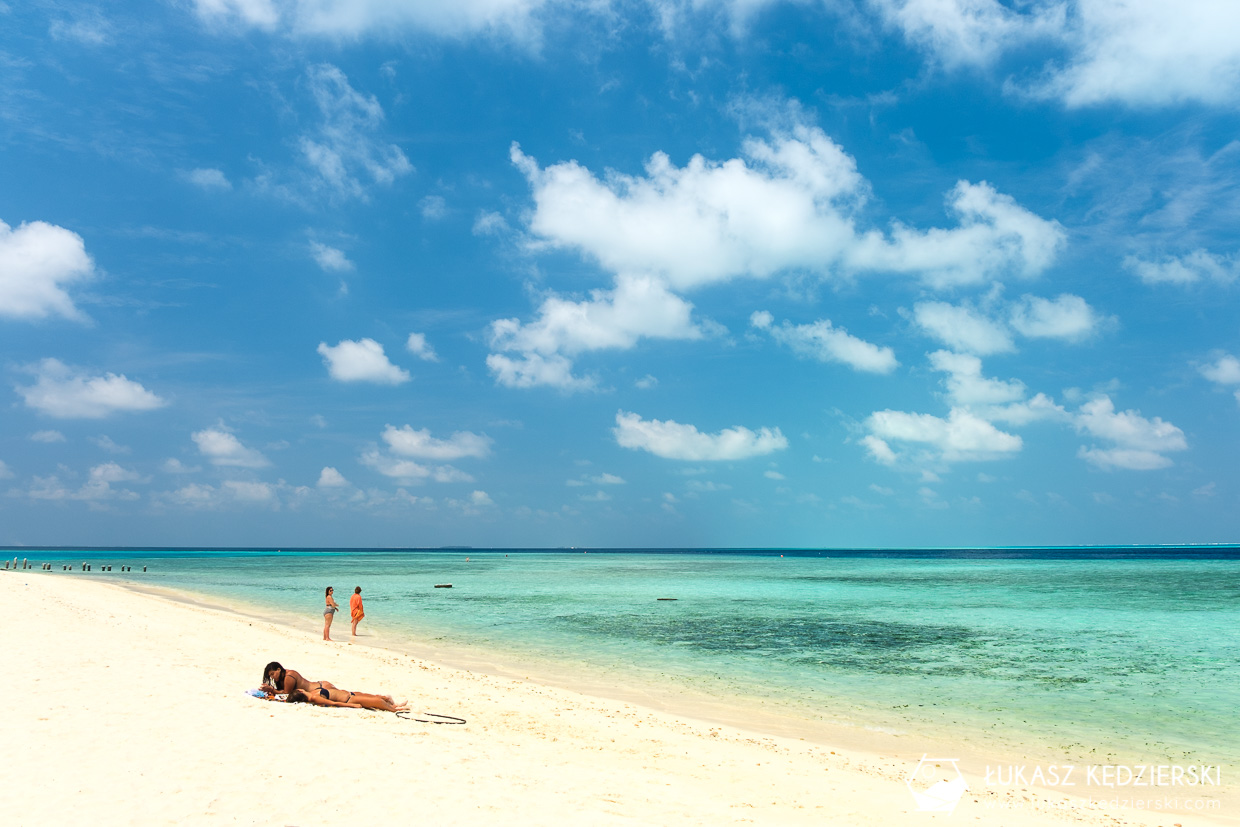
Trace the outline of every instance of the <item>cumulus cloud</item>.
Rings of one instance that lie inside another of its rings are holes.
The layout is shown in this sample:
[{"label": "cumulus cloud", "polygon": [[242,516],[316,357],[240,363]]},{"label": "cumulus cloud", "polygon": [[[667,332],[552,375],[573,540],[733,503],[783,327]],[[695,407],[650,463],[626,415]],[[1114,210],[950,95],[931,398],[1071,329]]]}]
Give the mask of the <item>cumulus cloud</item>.
[{"label": "cumulus cloud", "polygon": [[1199,371],[1203,377],[1212,382],[1222,385],[1240,385],[1240,360],[1229,354],[1220,354],[1215,362],[1200,367]]},{"label": "cumulus cloud", "polygon": [[964,65],[988,66],[1002,55],[1041,41],[1058,49],[1063,57],[1040,66],[1025,66],[1039,77],[1025,89],[1036,96],[1058,98],[1069,108],[1113,102],[1142,107],[1167,105],[1189,101],[1217,104],[1233,103],[1240,94],[1240,43],[1230,35],[1240,27],[1240,7],[1228,0],[1184,0],[1174,5],[1157,0],[1081,0],[1071,4],[1050,0],[1013,4],[992,0],[869,0],[883,19],[948,68]]},{"label": "cumulus cloud", "polygon": [[964,409],[992,422],[1001,422],[1017,426],[1044,419],[1067,419],[1066,411],[1041,392],[1030,399],[1026,398],[1027,389],[1023,382],[1015,379],[1006,381],[983,376],[981,360],[976,356],[945,351],[937,351],[928,355],[933,369],[947,373],[948,377],[944,381],[948,398],[954,408]]},{"label": "cumulus cloud", "polygon": [[552,386],[567,390],[580,390],[594,387],[595,379],[573,376],[571,357],[585,351],[632,348],[641,337],[664,339],[700,339],[705,333],[691,320],[692,304],[671,293],[660,280],[650,277],[620,276],[616,281],[615,290],[593,290],[590,299],[576,302],[553,295],[545,299],[535,320],[524,325],[519,319],[498,319],[489,327],[492,353],[487,359],[488,366],[500,384],[512,387]]},{"label": "cumulus cloud", "polygon": [[382,434],[382,438],[393,453],[403,456],[443,461],[460,459],[468,457],[483,458],[489,455],[493,441],[490,437],[466,431],[455,432],[447,439],[438,439],[431,436],[429,429],[414,430],[409,424],[398,429],[388,424]]},{"label": "cumulus cloud", "polygon": [[260,468],[269,466],[270,462],[261,452],[243,445],[235,435],[221,428],[210,428],[195,432],[191,436],[203,457],[216,466],[251,468]]},{"label": "cumulus cloud", "polygon": [[64,434],[55,430],[42,430],[32,433],[30,436],[31,441],[43,443],[61,443],[66,441]]},{"label": "cumulus cloud", "polygon": [[1077,431],[1111,443],[1109,447],[1104,448],[1081,446],[1078,456],[1103,469],[1153,470],[1170,466],[1173,461],[1165,454],[1187,449],[1188,443],[1182,430],[1158,417],[1147,419],[1134,410],[1117,412],[1111,399],[1105,395],[1083,404],[1073,420]]},{"label": "cumulus cloud", "polygon": [[320,488],[336,488],[347,487],[349,484],[343,475],[334,467],[327,466],[322,469],[316,485]]},{"label": "cumulus cloud", "polygon": [[68,287],[94,276],[94,263],[85,250],[83,239],[72,231],[41,221],[27,222],[14,229],[0,220],[0,317],[15,319],[39,319],[54,315],[82,322],[86,317],[77,309],[67,291]]},{"label": "cumulus cloud", "polygon": [[1182,256],[1170,256],[1154,260],[1149,260],[1134,256],[1127,257],[1124,261],[1125,267],[1136,274],[1141,281],[1151,285],[1168,284],[1185,286],[1206,280],[1226,284],[1233,282],[1240,273],[1240,262],[1237,258],[1212,254],[1202,248]]},{"label": "cumulus cloud", "polygon": [[185,178],[188,182],[205,190],[227,191],[232,189],[233,185],[221,170],[213,168],[197,168],[184,173]]},{"label": "cumulus cloud", "polygon": [[894,370],[899,364],[891,348],[878,346],[851,335],[843,328],[834,327],[831,321],[826,319],[803,325],[793,325],[786,320],[780,327],[771,327],[770,314],[760,311],[751,316],[751,323],[760,329],[769,329],[773,338],[792,349],[795,353],[824,362],[832,362],[846,365],[858,371],[887,374]]},{"label": "cumulus cloud", "polygon": [[1028,338],[1053,338],[1079,342],[1095,334],[1102,320],[1083,298],[1070,294],[1061,294],[1053,300],[1049,300],[1026,294],[1012,307],[1010,319],[1012,327]]},{"label": "cumulus cloud", "polygon": [[242,480],[229,480],[221,483],[218,488],[208,484],[192,483],[170,492],[164,493],[158,496],[158,502],[203,510],[211,510],[230,507],[265,506],[269,508],[280,508],[279,492],[284,486],[262,482]]},{"label": "cumulus cloud", "polygon": [[573,160],[542,168],[514,143],[511,158],[529,181],[535,205],[529,229],[545,245],[578,250],[611,272],[652,274],[664,279],[673,289],[686,290],[739,277],[765,278],[780,272],[809,271],[824,276],[880,271],[914,274],[937,286],[979,283],[1000,276],[1035,277],[1052,262],[1064,238],[1058,223],[1039,218],[987,184],[962,181],[948,194],[947,206],[959,221],[957,228],[920,231],[895,222],[889,237],[875,229],[863,231],[856,227],[870,188],[851,158],[819,128],[800,124],[765,139],[750,137],[743,144],[743,157],[717,162],[695,155],[684,168],[675,167],[666,153],[653,154],[642,177],[610,171],[600,178]]},{"label": "cumulus cloud", "polygon": [[712,461],[739,460],[768,454],[788,448],[788,442],[778,428],[761,428],[756,432],[741,426],[725,429],[716,434],[701,433],[695,426],[672,421],[644,420],[638,414],[618,411],[613,433],[619,446],[636,450],[643,450],[664,458],[695,461]]},{"label": "cumulus cloud", "polygon": [[875,412],[865,422],[872,438],[862,440],[869,453],[880,462],[891,465],[897,458],[896,452],[889,445],[893,442],[923,446],[930,458],[948,462],[996,460],[1008,457],[1020,451],[1023,443],[1019,436],[1003,432],[984,419],[962,408],[953,408],[946,419],[927,414],[887,410]]},{"label": "cumulus cloud", "polygon": [[425,361],[436,362],[440,360],[433,347],[428,342],[424,334],[415,332],[409,334],[406,344],[406,350],[410,353]]},{"label": "cumulus cloud", "polygon": [[166,401],[125,376],[111,373],[92,377],[53,358],[48,358],[27,369],[37,379],[33,386],[19,386],[15,389],[25,400],[27,406],[53,417],[65,419],[79,418],[90,419],[104,418],[115,413],[147,411],[163,407]]},{"label": "cumulus cloud", "polygon": [[368,450],[361,455],[360,462],[378,472],[403,484],[409,484],[431,480],[444,483],[457,482],[472,482],[474,477],[449,465],[434,467],[426,466],[411,460],[403,459],[384,454],[377,450]]},{"label": "cumulus cloud", "polygon": [[942,302],[931,301],[918,303],[914,309],[914,321],[925,332],[954,350],[983,355],[1010,352],[1016,348],[1006,327],[967,305],[957,306]]},{"label": "cumulus cloud", "polygon": [[6,463],[2,460],[0,460],[0,479],[10,479],[15,476]]},{"label": "cumulus cloud", "polygon": [[319,266],[326,272],[348,272],[353,271],[355,267],[342,250],[311,240],[310,245],[311,255]]},{"label": "cumulus cloud", "polygon": [[393,385],[401,384],[410,380],[410,374],[389,361],[382,346],[372,339],[364,338],[358,341],[344,340],[331,347],[322,341],[316,351],[322,356],[331,378],[345,382],[370,382]]}]

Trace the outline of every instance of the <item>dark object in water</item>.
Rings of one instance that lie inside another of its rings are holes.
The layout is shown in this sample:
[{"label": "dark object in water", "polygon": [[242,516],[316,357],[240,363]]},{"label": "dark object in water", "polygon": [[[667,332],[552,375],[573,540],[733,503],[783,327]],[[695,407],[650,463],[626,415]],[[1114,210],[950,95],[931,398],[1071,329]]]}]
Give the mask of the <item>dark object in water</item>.
[{"label": "dark object in water", "polygon": [[676,601],[679,599],[677,598],[668,598],[664,597],[666,598],[657,598],[657,601]]},{"label": "dark object in water", "polygon": [[434,588],[453,588],[452,584],[448,583],[449,584],[435,584]]}]

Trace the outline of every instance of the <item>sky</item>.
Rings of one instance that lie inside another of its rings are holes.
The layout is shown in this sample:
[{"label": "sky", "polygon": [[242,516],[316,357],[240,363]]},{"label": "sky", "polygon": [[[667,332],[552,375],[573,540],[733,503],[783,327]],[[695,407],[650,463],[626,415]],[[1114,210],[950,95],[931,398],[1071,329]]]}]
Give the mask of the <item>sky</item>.
[{"label": "sky", "polygon": [[153,0],[125,3],[4,0],[0,23],[0,545],[432,547],[916,547],[1240,542],[1240,243],[1240,6],[1230,0],[423,0]]}]

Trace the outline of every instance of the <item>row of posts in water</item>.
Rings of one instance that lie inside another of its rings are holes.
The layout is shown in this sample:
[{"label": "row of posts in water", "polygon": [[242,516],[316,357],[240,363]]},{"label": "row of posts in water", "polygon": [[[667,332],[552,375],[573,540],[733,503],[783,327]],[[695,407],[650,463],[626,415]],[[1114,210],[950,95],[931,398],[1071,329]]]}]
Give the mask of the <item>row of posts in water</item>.
[{"label": "row of posts in water", "polygon": [[[21,570],[33,570],[34,564],[25,559],[20,560],[16,557],[11,561],[4,561],[4,569]],[[83,562],[80,571],[89,572],[94,571],[93,564]],[[113,565],[102,565],[97,569],[101,572],[113,572]],[[53,571],[53,563],[43,563],[40,569],[44,571]],[[132,572],[134,567],[121,565],[120,572]],[[62,571],[72,571],[76,569],[72,566],[62,564]],[[142,566],[142,572],[147,572],[147,566]]]}]

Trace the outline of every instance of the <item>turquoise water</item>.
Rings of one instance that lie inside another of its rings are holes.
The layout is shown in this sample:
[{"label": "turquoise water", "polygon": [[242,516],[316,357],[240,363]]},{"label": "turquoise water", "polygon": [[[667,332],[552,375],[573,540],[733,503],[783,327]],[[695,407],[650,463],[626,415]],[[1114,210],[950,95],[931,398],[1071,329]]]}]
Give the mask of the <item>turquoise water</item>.
[{"label": "turquoise water", "polygon": [[[264,552],[20,552],[37,561],[148,566],[148,573],[94,575],[212,596],[235,603],[307,618],[308,629],[319,629],[324,586],[332,584],[343,607],[356,584],[363,587],[369,629],[384,646],[414,641],[476,654],[528,670],[570,674],[596,686],[646,687],[665,698],[681,692],[812,722],[846,721],[902,733],[960,733],[979,746],[997,745],[1082,758],[1236,765],[1240,760],[1234,713],[1240,696],[1240,550],[1219,547],[1211,550],[989,550],[921,552],[538,552],[534,551]],[[335,622],[336,637],[348,636],[347,610]]]}]

